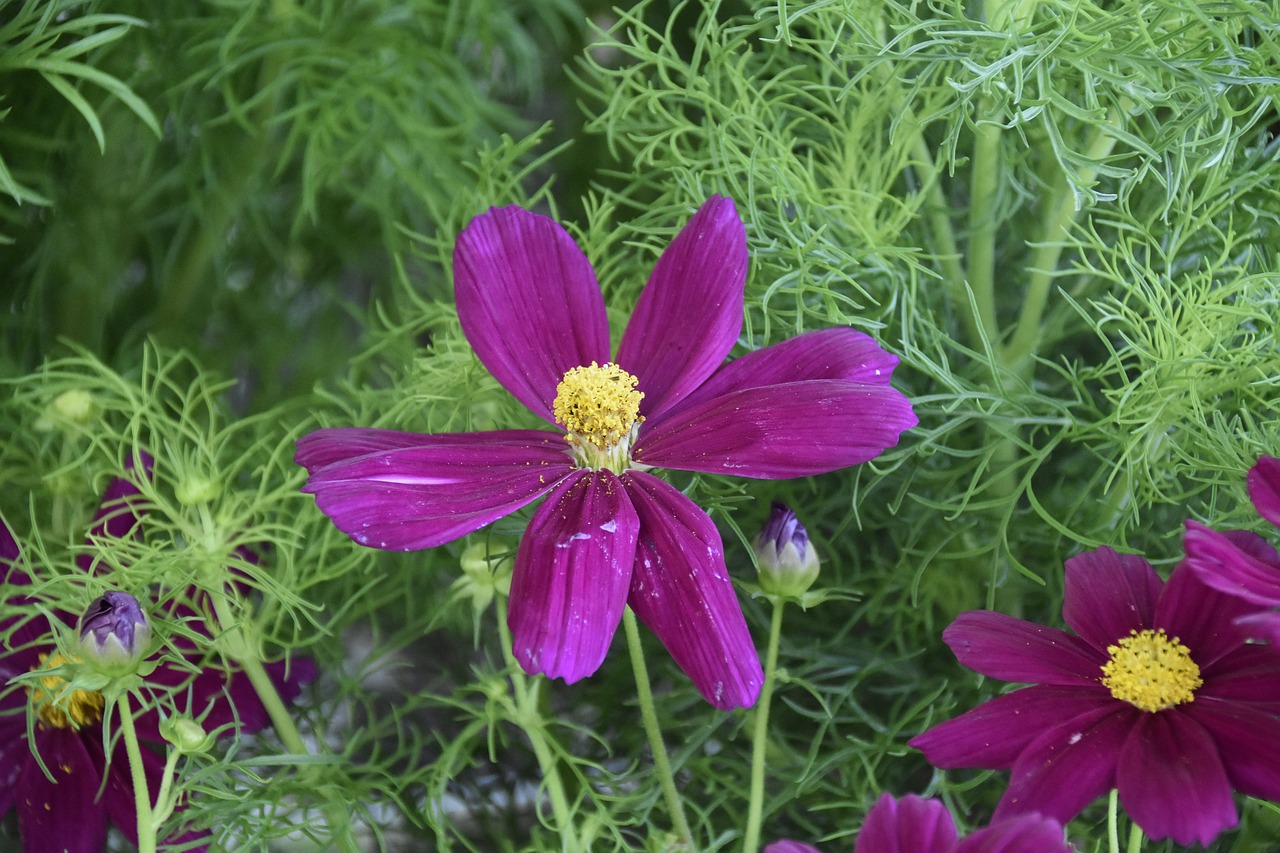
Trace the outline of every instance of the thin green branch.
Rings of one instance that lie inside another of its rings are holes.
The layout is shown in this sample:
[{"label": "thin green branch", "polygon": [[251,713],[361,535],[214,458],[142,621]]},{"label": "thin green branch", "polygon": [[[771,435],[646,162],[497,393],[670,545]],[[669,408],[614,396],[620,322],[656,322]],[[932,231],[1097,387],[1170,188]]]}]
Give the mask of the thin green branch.
[{"label": "thin green branch", "polygon": [[[1034,353],[1040,337],[1040,327],[1052,280],[1070,232],[1070,227],[1080,213],[1073,188],[1064,171],[1052,202],[1046,206],[1040,241],[1034,248],[1028,267],[1028,281],[1020,314],[1014,334],[1002,356],[1002,361],[1008,366],[1018,369]],[[1121,110],[1112,109],[1106,123],[1097,127],[1084,155],[1087,165],[1078,170],[1081,184],[1089,184],[1097,174],[1097,165],[1110,154],[1118,138],[1115,132],[1124,120]]]},{"label": "thin green branch", "polygon": [[150,795],[134,719],[129,700],[128,690],[121,692],[117,704],[129,763],[134,795],[139,853],[155,853],[157,846],[156,827],[152,812]]},{"label": "thin green branch", "polygon": [[785,601],[774,599],[765,667],[765,680],[755,710],[755,725],[753,735],[749,808],[742,853],[756,853],[759,846],[764,794],[765,760],[768,741],[769,714],[772,694],[775,686],[778,654]]},{"label": "thin green branch", "polygon": [[575,853],[579,849],[573,830],[573,816],[560,775],[560,765],[543,731],[544,723],[538,702],[539,682],[528,680],[514,657],[512,636],[507,621],[506,600],[498,595],[495,599],[495,609],[499,630],[501,649],[508,670],[516,708],[516,722],[529,740],[540,768],[559,834],[563,840],[563,853]]},{"label": "thin green branch", "polygon": [[624,613],[623,621],[637,689],[637,695],[644,727],[651,749],[655,767],[679,841],[686,845],[692,844],[692,832],[683,808],[683,803],[676,788],[670,760],[665,745],[657,718],[641,641],[634,614],[628,606]]}]

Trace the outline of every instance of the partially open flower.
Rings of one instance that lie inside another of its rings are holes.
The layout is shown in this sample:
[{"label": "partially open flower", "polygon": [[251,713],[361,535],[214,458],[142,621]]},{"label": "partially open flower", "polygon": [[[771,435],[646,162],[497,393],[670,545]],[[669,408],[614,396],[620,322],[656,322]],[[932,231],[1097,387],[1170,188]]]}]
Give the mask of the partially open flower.
[{"label": "partially open flower", "polygon": [[83,659],[106,676],[119,676],[131,672],[146,653],[152,634],[150,620],[135,597],[123,592],[110,591],[94,600],[79,621],[80,646]]},{"label": "partially open flower", "polygon": [[779,502],[774,502],[770,516],[754,543],[754,549],[758,564],[760,585],[765,592],[776,595],[799,596],[810,588],[819,574],[820,560],[808,537],[807,531],[788,506]]}]

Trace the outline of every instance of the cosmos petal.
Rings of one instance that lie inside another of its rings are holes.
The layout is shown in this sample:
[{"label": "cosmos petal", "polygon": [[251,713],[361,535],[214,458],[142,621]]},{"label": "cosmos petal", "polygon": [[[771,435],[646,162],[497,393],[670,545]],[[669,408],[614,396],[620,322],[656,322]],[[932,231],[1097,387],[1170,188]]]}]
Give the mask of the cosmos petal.
[{"label": "cosmos petal", "polygon": [[662,414],[663,419],[688,406],[748,388],[815,380],[842,380],[869,385],[888,385],[899,358],[884,351],[869,335],[847,326],[807,332],[764,348],[750,352],[725,364],[683,401]]},{"label": "cosmos petal", "polygon": [[1044,734],[1047,720],[1088,720],[1115,707],[1115,701],[1104,687],[1087,690],[1076,687],[1037,685],[1001,695],[953,719],[937,725],[912,739],[909,745],[922,751],[929,762],[939,768],[982,767],[997,769],[1011,769],[1029,745]]},{"label": "cosmos petal", "polygon": [[20,792],[17,802],[19,826],[25,849],[31,851],[64,851],[68,853],[101,853],[106,843],[106,813],[103,803],[96,797],[104,768],[100,755],[96,762],[86,747],[86,738],[70,728],[49,727],[39,734],[35,742],[42,759],[56,781],[50,782],[33,757],[27,756],[18,783]]},{"label": "cosmos petal", "polygon": [[890,794],[883,794],[868,813],[855,843],[854,853],[952,853],[958,838],[953,819],[942,802],[910,794],[897,801]]},{"label": "cosmos petal", "polygon": [[1280,647],[1280,614],[1272,610],[1239,618],[1234,622],[1246,637]]},{"label": "cosmos petal", "polygon": [[646,394],[639,413],[646,417],[655,417],[693,391],[719,368],[738,339],[743,321],[744,293],[748,261],[745,230],[732,200],[717,195],[709,198],[664,251],[639,298],[618,350],[616,363],[640,379],[639,390]]},{"label": "cosmos petal", "polygon": [[1101,667],[1109,658],[1079,639],[1062,631],[989,611],[972,611],[961,614],[943,633],[943,639],[953,651],[961,664],[986,676],[1012,682],[1092,686],[1097,684]]},{"label": "cosmos petal", "polygon": [[1247,540],[1221,533],[1192,520],[1187,520],[1184,540],[1188,565],[1204,585],[1263,607],[1280,605],[1280,567],[1264,560],[1265,551],[1255,545],[1246,545]]},{"label": "cosmos petal", "polygon": [[658,467],[768,479],[801,477],[833,471],[870,460],[896,444],[901,432],[917,424],[909,401],[893,388],[835,380],[815,380],[740,390],[681,410],[674,416],[642,428],[632,456],[639,462]]},{"label": "cosmos petal", "polygon": [[1066,842],[1063,826],[1053,819],[1036,815],[1021,815],[997,823],[973,833],[956,846],[955,853],[1042,853],[1074,853],[1074,848]]},{"label": "cosmos petal", "polygon": [[1240,704],[1221,701],[1198,695],[1195,701],[1179,709],[1206,729],[1216,745],[1232,787],[1249,796],[1280,803],[1280,722],[1274,714]]},{"label": "cosmos petal", "polygon": [[1235,623],[1236,618],[1257,612],[1257,606],[1207,586],[1189,564],[1191,560],[1185,560],[1172,573],[1157,604],[1153,628],[1164,629],[1167,635],[1177,639],[1190,650],[1194,661],[1203,669],[1244,643],[1246,634]]},{"label": "cosmos petal", "polygon": [[[0,715],[0,816],[6,816],[13,808],[19,795],[18,780],[30,756],[26,735],[25,715],[20,717],[7,709],[8,713]],[[17,693],[22,699],[22,706],[27,703],[24,693]],[[14,710],[22,710],[20,706]]]},{"label": "cosmos petal", "polygon": [[388,550],[417,550],[444,544],[518,510],[544,494],[572,470],[562,435],[541,431],[513,431],[428,435],[379,430],[339,428],[318,430],[299,439],[296,460],[312,473],[303,491],[315,494],[318,507],[344,532],[362,545]]},{"label": "cosmos petal", "polygon": [[809,844],[789,839],[783,839],[769,843],[763,848],[762,853],[823,853],[819,849]]},{"label": "cosmos petal", "polygon": [[1066,824],[1086,806],[1115,786],[1117,756],[1140,711],[1124,703],[1118,702],[1102,689],[1103,701],[1092,711],[1082,714],[1042,712],[1038,718],[1043,734],[1030,743],[1014,763],[1009,786],[997,807],[992,822],[996,823],[1016,815],[1038,813]]},{"label": "cosmos petal", "polygon": [[1116,782],[1120,801],[1128,814],[1152,840],[1171,838],[1180,845],[1189,845],[1196,841],[1207,846],[1221,831],[1235,825],[1238,820],[1230,784],[1215,744],[1207,731],[1191,717],[1176,711],[1139,715],[1119,754]]},{"label": "cosmos petal", "polygon": [[1120,554],[1107,546],[1096,550],[1075,555],[1066,561],[1063,617],[1068,626],[1085,641],[1101,651],[1132,632],[1151,628],[1155,612],[1155,605],[1163,587],[1162,581],[1147,561],[1140,556]]},{"label": "cosmos petal", "polygon": [[553,424],[552,406],[557,386],[567,370],[593,362],[608,363],[611,345],[604,301],[591,265],[571,237],[557,222],[514,206],[491,209],[473,219],[457,237],[453,258],[457,310],[461,327],[481,362],[504,387],[532,411]]},{"label": "cosmos petal", "polygon": [[720,535],[709,517],[678,490],[647,473],[634,470],[626,472],[622,478],[641,523],[628,604],[655,634],[710,704],[722,709],[753,706],[763,683],[762,668],[725,565]]},{"label": "cosmos petal", "polygon": [[1247,488],[1255,507],[1261,516],[1274,525],[1280,527],[1280,458],[1266,455],[1260,457],[1256,464],[1252,467],[1247,476]]},{"label": "cosmos petal", "polygon": [[[89,533],[90,539],[103,538],[122,539],[136,531],[140,519],[131,505],[141,492],[134,480],[127,477],[117,477],[112,480],[103,494]],[[154,461],[150,454],[140,450],[135,457],[126,461],[126,469],[134,471],[141,467],[143,479],[151,479]]]},{"label": "cosmos petal", "polygon": [[560,482],[534,514],[517,552],[509,600],[508,623],[512,631],[514,656],[526,672],[543,674],[572,683],[595,672],[603,662],[623,613],[631,578],[639,520],[617,476],[608,471],[579,471]]},{"label": "cosmos petal", "polygon": [[1266,709],[1275,714],[1280,714],[1280,663],[1280,649],[1269,645],[1247,644],[1232,650],[1200,670],[1204,683],[1197,691],[1197,697],[1204,696],[1235,702],[1249,703],[1259,709]]}]

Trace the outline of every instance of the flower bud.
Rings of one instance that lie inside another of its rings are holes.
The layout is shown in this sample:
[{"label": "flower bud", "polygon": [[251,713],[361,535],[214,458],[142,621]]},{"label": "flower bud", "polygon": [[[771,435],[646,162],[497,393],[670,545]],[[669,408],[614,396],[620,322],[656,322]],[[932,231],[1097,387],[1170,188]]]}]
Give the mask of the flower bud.
[{"label": "flower bud", "polygon": [[182,754],[195,754],[207,751],[213,744],[214,736],[206,732],[202,725],[190,716],[182,715],[161,718],[159,726],[160,734]]},{"label": "flower bud", "polygon": [[211,502],[217,499],[221,493],[221,485],[207,476],[194,472],[186,472],[179,479],[175,487],[175,496],[181,504],[188,506]]},{"label": "flower bud", "polygon": [[48,404],[36,424],[36,428],[44,431],[59,429],[75,432],[91,423],[98,416],[99,408],[93,394],[89,391],[81,389],[71,389],[61,393]]},{"label": "flower bud", "polygon": [[79,621],[80,650],[84,660],[104,675],[119,676],[133,672],[144,655],[152,634],[150,621],[137,600],[127,593],[112,591],[96,598]]},{"label": "flower bud", "polygon": [[820,561],[816,551],[808,539],[807,531],[790,508],[782,503],[774,502],[770,516],[754,543],[759,573],[760,586],[766,593],[785,596],[800,596],[812,586],[818,576]]}]

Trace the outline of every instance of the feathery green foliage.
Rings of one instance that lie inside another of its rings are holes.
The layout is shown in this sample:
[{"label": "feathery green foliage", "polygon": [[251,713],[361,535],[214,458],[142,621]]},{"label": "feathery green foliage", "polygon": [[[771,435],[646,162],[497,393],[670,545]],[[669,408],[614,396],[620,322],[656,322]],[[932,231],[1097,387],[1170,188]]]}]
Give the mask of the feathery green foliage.
[{"label": "feathery green foliage", "polygon": [[[461,331],[451,296],[453,238],[488,205],[521,204],[561,219],[596,267],[616,340],[661,249],[709,194],[732,196],[746,223],[751,259],[741,354],[812,329],[852,325],[902,359],[893,383],[911,398],[921,424],[874,463],[817,478],[765,482],[682,474],[669,478],[717,521],[757,645],[769,634],[769,602],[747,596],[753,536],[775,498],[794,506],[823,556],[822,604],[785,610],[769,737],[763,833],[846,850],[880,792],[940,795],[965,826],[985,823],[1007,780],[1005,773],[933,771],[906,740],[994,692],[954,662],[939,633],[960,610],[984,607],[1059,625],[1063,559],[1102,544],[1174,564],[1185,517],[1264,532],[1244,490],[1244,473],[1261,453],[1280,454],[1280,164],[1280,5],[1273,0],[988,0],[634,3],[276,0],[0,3],[0,267],[5,273],[0,370],[0,514],[17,537],[43,607],[77,612],[101,589],[222,591],[233,571],[246,588],[228,601],[236,630],[206,644],[210,660],[313,658],[322,674],[292,709],[305,755],[278,733],[234,738],[180,764],[185,826],[213,830],[215,849],[558,850],[674,850],[673,818],[655,776],[622,639],[598,674],[573,686],[524,675],[509,654],[502,583],[529,508],[448,546],[401,555],[358,548],[317,511],[292,456],[295,439],[319,425],[458,432],[540,425],[484,370]],[[742,849],[755,712],[720,713],[705,705],[652,636],[644,637],[654,696],[698,851]],[[139,450],[156,457],[154,478],[138,478],[147,514],[139,540],[83,542],[99,493]],[[1280,831],[1275,805],[1249,801],[1241,828],[1215,841],[1212,851],[1264,851]],[[1071,825],[1081,850],[1106,850],[1103,803]],[[573,814],[572,834],[557,835],[555,797]],[[87,578],[74,561],[87,553],[103,570]]]}]

